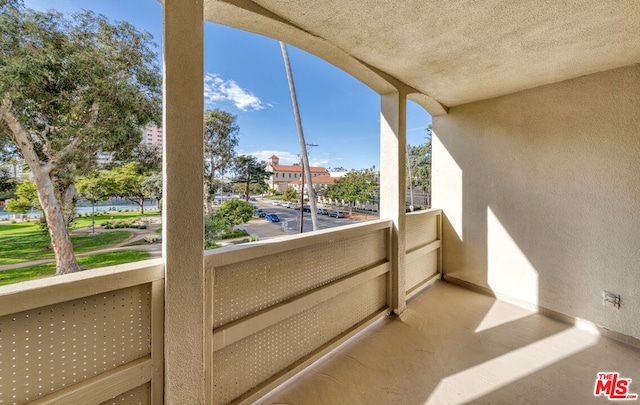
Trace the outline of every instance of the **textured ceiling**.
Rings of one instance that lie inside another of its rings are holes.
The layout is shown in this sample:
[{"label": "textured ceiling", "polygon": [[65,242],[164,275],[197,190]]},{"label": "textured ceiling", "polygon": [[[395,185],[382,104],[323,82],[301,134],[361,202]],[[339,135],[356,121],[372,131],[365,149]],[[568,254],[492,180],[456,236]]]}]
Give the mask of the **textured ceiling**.
[{"label": "textured ceiling", "polygon": [[280,39],[315,54],[345,70],[380,92],[388,91],[388,85],[406,85],[409,92],[418,91],[417,99],[434,115],[451,107],[614,68],[640,62],[640,0],[457,0],[358,0],[205,0],[205,19]]}]

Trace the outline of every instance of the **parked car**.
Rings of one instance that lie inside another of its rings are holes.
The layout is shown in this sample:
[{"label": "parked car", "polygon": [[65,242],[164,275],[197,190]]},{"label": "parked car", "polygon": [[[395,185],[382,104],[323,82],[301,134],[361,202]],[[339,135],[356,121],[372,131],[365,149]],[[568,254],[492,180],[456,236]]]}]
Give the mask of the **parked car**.
[{"label": "parked car", "polygon": [[268,214],[265,216],[265,220],[272,222],[279,222],[279,217],[275,214]]},{"label": "parked car", "polygon": [[265,217],[267,215],[265,211],[263,209],[259,209],[256,211],[258,216],[261,218]]},{"label": "parked car", "polygon": [[334,211],[330,213],[330,217],[341,218],[345,218],[344,213],[340,211]]},{"label": "parked car", "polygon": [[280,204],[280,202],[278,201],[273,201],[272,204],[274,206],[279,206]]},{"label": "parked car", "polygon": [[311,210],[310,205],[304,205],[303,208],[304,212],[311,212]]},{"label": "parked car", "polygon": [[293,205],[289,202],[286,202],[281,205],[286,208],[291,208],[292,206]]},{"label": "parked car", "polygon": [[294,205],[296,204],[292,205],[292,208],[295,210],[300,210],[300,206],[298,205]]},{"label": "parked car", "polygon": [[317,210],[317,214],[324,215],[329,215],[329,212],[324,208],[318,208]]}]

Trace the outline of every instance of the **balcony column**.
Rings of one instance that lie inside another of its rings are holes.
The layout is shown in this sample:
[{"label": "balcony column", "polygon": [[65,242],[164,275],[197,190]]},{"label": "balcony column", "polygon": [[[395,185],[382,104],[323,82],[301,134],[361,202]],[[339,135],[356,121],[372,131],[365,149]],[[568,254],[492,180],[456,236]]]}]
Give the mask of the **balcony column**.
[{"label": "balcony column", "polygon": [[406,218],[405,209],[406,179],[405,175],[406,167],[406,95],[400,92],[394,92],[381,95],[381,140],[380,159],[381,163],[380,182],[380,217],[384,219],[391,219],[393,223],[391,235],[391,248],[392,276],[391,306],[394,312],[398,314],[402,313],[406,308],[405,271],[405,230]]},{"label": "balcony column", "polygon": [[163,154],[163,254],[165,269],[165,359],[165,404],[205,404],[205,320],[203,236],[204,232],[203,207],[203,11],[203,1],[164,0],[164,30],[163,34],[164,76],[163,125],[164,129]]}]

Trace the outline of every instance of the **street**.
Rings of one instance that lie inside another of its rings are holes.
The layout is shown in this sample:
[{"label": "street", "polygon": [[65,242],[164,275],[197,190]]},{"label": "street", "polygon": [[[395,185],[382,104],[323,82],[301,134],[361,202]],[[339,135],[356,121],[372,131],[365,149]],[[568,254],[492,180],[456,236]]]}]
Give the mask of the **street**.
[{"label": "street", "polygon": [[[292,208],[287,208],[280,205],[275,206],[271,203],[276,200],[263,199],[258,198],[257,201],[250,201],[251,204],[255,205],[269,214],[277,214],[281,221],[276,223],[269,222],[262,218],[255,217],[247,223],[239,227],[247,230],[249,233],[257,235],[261,239],[263,239],[299,233],[300,222],[299,221],[300,211]],[[319,230],[352,224],[356,221],[349,218],[348,211],[344,211],[346,218],[332,218],[327,215],[318,215],[318,222]],[[303,232],[312,232],[311,212],[305,212],[304,217]],[[377,218],[373,216],[366,218],[363,216],[358,216],[358,220],[372,220]],[[283,224],[286,224],[287,230],[283,229]],[[326,207],[330,213],[333,209]]]}]

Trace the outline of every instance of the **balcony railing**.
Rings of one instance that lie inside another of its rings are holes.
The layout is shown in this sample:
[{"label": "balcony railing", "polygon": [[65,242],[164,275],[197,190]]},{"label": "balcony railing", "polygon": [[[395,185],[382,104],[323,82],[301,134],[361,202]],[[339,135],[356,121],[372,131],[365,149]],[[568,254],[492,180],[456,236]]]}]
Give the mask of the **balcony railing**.
[{"label": "balcony railing", "polygon": [[[248,402],[259,397],[390,311],[393,287],[391,247],[393,224],[387,219],[333,229],[205,252],[205,263],[208,331],[206,365],[211,403]],[[27,282],[0,288],[0,404],[45,403],[70,403],[99,404],[114,399],[128,403],[160,403],[163,395],[163,345],[164,267],[159,259]],[[414,294],[440,273],[440,209],[408,215],[406,231],[406,282],[401,280],[408,297]]]},{"label": "balcony railing", "polygon": [[424,286],[441,275],[442,264],[441,260],[442,238],[442,210],[437,209],[414,212],[406,216],[406,229],[405,234],[406,238],[405,259],[406,267],[405,274],[405,289],[408,299],[421,291]]},{"label": "balcony railing", "polygon": [[113,398],[130,403],[160,403],[163,393],[163,328],[164,270],[161,260],[152,260],[22,283],[3,287],[0,291],[0,404],[20,404],[24,403],[45,404],[98,404]]}]

